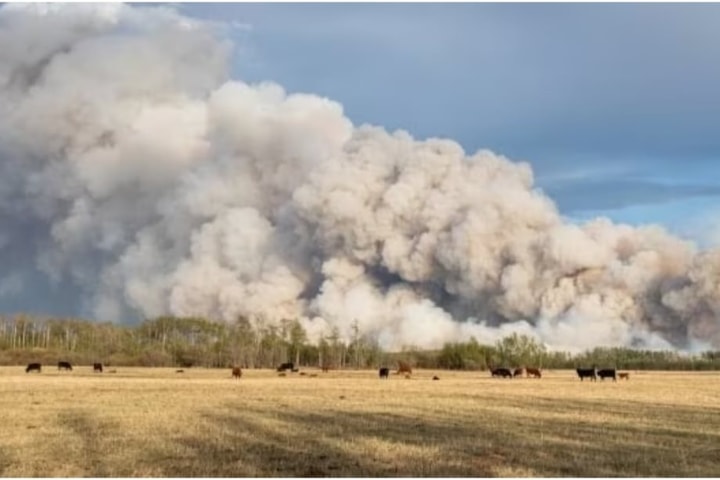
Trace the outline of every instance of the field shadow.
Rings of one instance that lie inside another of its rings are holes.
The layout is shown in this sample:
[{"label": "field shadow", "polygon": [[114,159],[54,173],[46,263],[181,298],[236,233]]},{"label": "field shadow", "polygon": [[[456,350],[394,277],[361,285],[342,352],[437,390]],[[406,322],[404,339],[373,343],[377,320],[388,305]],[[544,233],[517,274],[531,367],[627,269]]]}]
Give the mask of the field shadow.
[{"label": "field shadow", "polygon": [[[84,476],[97,477],[122,476],[122,472],[118,472],[117,465],[111,465],[108,459],[108,450],[106,446],[109,439],[113,438],[118,435],[117,427],[109,422],[99,420],[88,412],[78,409],[59,412],[57,420],[58,425],[73,435],[68,438],[62,439],[53,446],[52,453],[53,458],[62,463],[67,462],[69,458],[81,458],[81,464],[75,466]],[[68,443],[78,441],[81,454],[68,456],[66,451]]]},{"label": "field shadow", "polygon": [[8,449],[0,447],[0,476],[5,476],[5,472],[12,464],[12,458],[8,450]]},{"label": "field shadow", "polygon": [[[365,477],[428,477],[555,476],[712,476],[717,474],[720,438],[716,433],[692,432],[692,423],[681,429],[684,422],[712,418],[713,414],[705,409],[667,407],[651,412],[637,406],[588,401],[567,401],[562,403],[562,410],[588,412],[588,421],[563,418],[543,419],[533,413],[559,405],[528,402],[502,398],[503,405],[515,403],[528,412],[521,415],[499,414],[493,411],[465,412],[417,416],[410,413],[373,413],[348,411],[335,407],[313,412],[246,406],[203,415],[202,422],[213,435],[198,437],[183,436],[173,439],[175,448],[151,451],[145,460],[161,470],[163,476],[180,477],[204,476]],[[656,421],[650,425],[639,426],[615,420],[599,422],[591,417],[604,409],[609,413],[617,409],[628,416],[652,414]],[[663,418],[672,418],[671,426],[663,425]]]},{"label": "field shadow", "polygon": [[[207,414],[203,417],[210,427],[226,432],[220,439],[184,437],[175,439],[187,456],[170,459],[164,453],[158,452],[149,461],[156,463],[158,457],[166,456],[162,470],[164,476],[233,476],[332,477],[465,476],[486,477],[492,475],[492,470],[477,449],[478,458],[462,466],[451,454],[444,459],[435,456],[422,458],[422,447],[443,447],[437,439],[447,439],[451,436],[470,438],[474,432],[459,425],[446,425],[393,414],[352,413],[337,411],[318,413],[282,411],[272,413],[272,418],[268,418],[268,409],[244,408],[236,413],[224,414]],[[369,442],[380,441],[390,445],[392,452],[383,452],[370,447],[361,447],[367,443],[358,440]]]}]

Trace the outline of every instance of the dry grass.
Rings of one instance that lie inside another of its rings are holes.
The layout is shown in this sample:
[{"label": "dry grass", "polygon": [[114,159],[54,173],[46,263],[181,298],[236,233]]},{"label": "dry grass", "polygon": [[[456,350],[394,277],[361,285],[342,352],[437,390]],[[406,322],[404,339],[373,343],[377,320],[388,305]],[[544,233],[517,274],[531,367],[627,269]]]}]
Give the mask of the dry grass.
[{"label": "dry grass", "polygon": [[[570,372],[548,372],[543,379],[491,379],[487,373],[418,372],[410,380],[394,375],[382,382],[371,371],[318,373],[316,378],[291,374],[283,378],[268,370],[245,370],[241,380],[231,380],[230,370],[187,369],[180,375],[173,369],[118,368],[118,374],[92,374],[92,367],[79,367],[71,374],[48,368],[41,374],[25,374],[22,367],[4,367],[0,369],[0,473],[4,476],[167,476],[180,477],[211,476],[717,476],[720,471],[720,375],[696,373],[632,373],[629,382],[581,382]],[[433,374],[442,378],[431,382]]]}]

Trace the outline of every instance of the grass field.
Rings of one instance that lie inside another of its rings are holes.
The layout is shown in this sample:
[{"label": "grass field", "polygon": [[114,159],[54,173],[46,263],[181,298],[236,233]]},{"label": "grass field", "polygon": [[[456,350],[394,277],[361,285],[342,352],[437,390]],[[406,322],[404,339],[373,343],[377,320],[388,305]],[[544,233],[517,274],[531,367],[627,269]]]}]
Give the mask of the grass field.
[{"label": "grass field", "polygon": [[231,380],[229,370],[188,369],[180,375],[173,369],[118,368],[116,373],[93,374],[91,367],[76,367],[73,372],[60,372],[47,365],[41,374],[26,374],[23,367],[0,367],[0,475],[15,477],[38,476],[174,476],[619,476],[720,476],[720,374],[632,372],[630,381],[581,382],[570,371],[546,372],[542,379],[491,379],[488,373],[416,372],[411,380],[394,375],[382,382],[373,371],[322,372],[305,370],[318,376],[291,374],[283,378],[268,370],[245,370],[241,380]]}]

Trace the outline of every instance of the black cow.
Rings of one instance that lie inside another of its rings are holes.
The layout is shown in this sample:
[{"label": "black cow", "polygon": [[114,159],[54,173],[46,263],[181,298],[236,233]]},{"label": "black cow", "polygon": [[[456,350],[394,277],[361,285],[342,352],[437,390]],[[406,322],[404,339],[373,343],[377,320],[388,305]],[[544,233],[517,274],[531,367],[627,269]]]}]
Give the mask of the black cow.
[{"label": "black cow", "polygon": [[58,370],[63,370],[72,371],[72,367],[70,363],[65,361],[59,361],[58,364]]},{"label": "black cow", "polygon": [[513,373],[513,377],[515,377],[522,376],[524,372],[524,369],[522,368],[516,368]]},{"label": "black cow", "polygon": [[97,373],[101,373],[103,372],[103,368],[102,363],[94,363],[93,366],[93,371]]},{"label": "black cow", "polygon": [[287,370],[293,371],[295,370],[294,365],[294,363],[290,362],[286,362],[288,363],[283,363],[277,368],[277,372],[283,372]]},{"label": "black cow", "polygon": [[585,368],[577,368],[576,371],[578,375],[582,382],[585,378],[590,378],[590,380],[595,381],[597,380],[596,371],[594,367],[589,369]]},{"label": "black cow", "polygon": [[494,377],[512,378],[513,376],[513,372],[512,372],[507,368],[494,368],[496,369],[491,369],[491,376]]},{"label": "black cow", "polygon": [[28,373],[32,371],[37,371],[39,374],[41,371],[41,364],[39,363],[31,363],[27,365],[26,369],[26,373]]},{"label": "black cow", "polygon": [[597,375],[601,378],[599,379],[604,380],[606,378],[611,378],[614,380],[612,381],[617,381],[616,374],[616,369],[600,369],[602,370],[598,370]]},{"label": "black cow", "polygon": [[385,367],[383,367],[379,369],[379,378],[382,379],[387,379],[389,376],[389,368]]}]

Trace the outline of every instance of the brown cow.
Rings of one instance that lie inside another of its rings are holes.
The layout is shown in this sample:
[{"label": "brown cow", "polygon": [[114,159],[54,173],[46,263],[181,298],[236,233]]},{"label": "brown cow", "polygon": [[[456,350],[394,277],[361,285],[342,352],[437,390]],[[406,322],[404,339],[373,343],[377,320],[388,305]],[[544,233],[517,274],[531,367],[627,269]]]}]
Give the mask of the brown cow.
[{"label": "brown cow", "polygon": [[627,372],[619,372],[618,375],[619,379],[629,380],[629,373]]},{"label": "brown cow", "polygon": [[513,377],[523,376],[524,369],[522,368],[516,368],[513,373]]},{"label": "brown cow", "polygon": [[408,375],[412,374],[412,369],[410,365],[406,362],[402,361],[398,361],[398,369],[396,373],[399,374],[404,373]]},{"label": "brown cow", "polygon": [[240,367],[233,367],[232,370],[232,378],[237,379],[241,378],[242,374],[242,371]]},{"label": "brown cow", "polygon": [[530,377],[541,378],[542,376],[541,372],[539,368],[529,367],[526,368],[527,376]]}]

